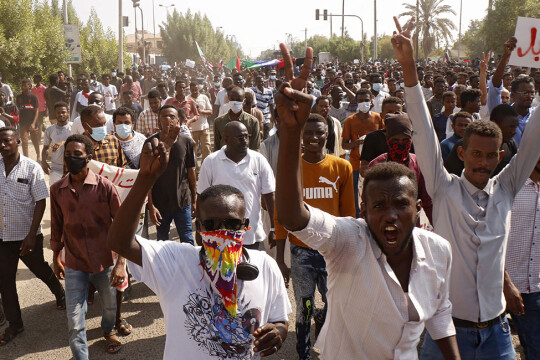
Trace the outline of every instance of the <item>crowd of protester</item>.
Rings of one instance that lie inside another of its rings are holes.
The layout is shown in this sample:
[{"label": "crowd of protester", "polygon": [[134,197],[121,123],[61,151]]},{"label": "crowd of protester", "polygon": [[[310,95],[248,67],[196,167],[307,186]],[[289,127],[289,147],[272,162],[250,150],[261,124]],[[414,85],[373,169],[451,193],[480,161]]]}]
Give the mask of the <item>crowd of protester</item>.
[{"label": "crowd of protester", "polygon": [[[296,353],[299,359],[311,359],[311,321],[324,359],[514,359],[508,313],[527,359],[540,359],[540,189],[540,113],[534,111],[540,103],[540,69],[507,66],[517,39],[505,41],[503,56],[466,61],[415,61],[412,56],[411,21],[391,38],[397,62],[315,64],[310,48],[303,59],[292,59],[283,46],[284,66],[241,69],[183,67],[140,66],[104,74],[78,74],[74,80],[61,71],[48,76],[48,87],[40,74],[21,80],[17,96],[0,76],[0,214],[0,286],[5,326],[0,347],[14,340],[25,329],[15,283],[19,258],[52,291],[57,309],[67,312],[69,344],[75,359],[89,359],[84,317],[97,289],[101,298],[103,334],[109,354],[122,349],[121,337],[135,330],[122,315],[122,302],[129,296],[132,278],[143,282],[158,295],[166,326],[165,358],[207,359],[263,357],[279,351],[287,336],[291,301],[295,302]],[[139,171],[126,199],[121,199],[113,182],[89,169],[91,160],[120,168]],[[50,196],[52,267],[44,260],[41,222]],[[149,240],[149,225],[156,225],[157,241]],[[180,241],[169,241],[172,220]],[[29,159],[29,141],[35,149],[36,159]],[[320,292],[323,307],[316,307],[315,293]],[[426,332],[419,354],[416,349],[425,327]],[[290,283],[295,297],[286,295]]]}]

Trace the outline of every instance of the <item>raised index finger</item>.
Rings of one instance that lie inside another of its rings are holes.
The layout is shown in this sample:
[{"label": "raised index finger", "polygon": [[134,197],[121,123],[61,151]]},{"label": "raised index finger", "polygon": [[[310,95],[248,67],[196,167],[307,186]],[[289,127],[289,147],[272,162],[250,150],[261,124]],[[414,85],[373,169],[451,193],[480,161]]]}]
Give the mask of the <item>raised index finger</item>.
[{"label": "raised index finger", "polygon": [[291,82],[294,76],[292,59],[289,52],[287,47],[284,43],[280,43],[280,49],[283,57],[286,80],[287,82]]},{"label": "raised index finger", "polygon": [[402,32],[402,28],[397,17],[395,16],[393,16],[394,21],[397,29],[398,31],[398,33],[401,33]]}]

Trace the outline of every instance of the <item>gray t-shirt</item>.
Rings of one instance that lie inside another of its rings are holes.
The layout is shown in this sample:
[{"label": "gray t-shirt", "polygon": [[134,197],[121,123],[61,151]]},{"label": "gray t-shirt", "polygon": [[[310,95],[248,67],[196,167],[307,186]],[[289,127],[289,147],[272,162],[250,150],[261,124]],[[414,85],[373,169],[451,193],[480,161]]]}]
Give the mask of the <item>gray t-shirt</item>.
[{"label": "gray t-shirt", "polygon": [[[59,126],[58,124],[54,124],[48,127],[44,132],[43,145],[48,146],[52,148],[54,144],[64,141],[71,135],[72,122],[68,122],[65,126]],[[51,151],[51,166],[52,170],[64,172],[63,171],[64,146],[60,146],[56,151]]]}]

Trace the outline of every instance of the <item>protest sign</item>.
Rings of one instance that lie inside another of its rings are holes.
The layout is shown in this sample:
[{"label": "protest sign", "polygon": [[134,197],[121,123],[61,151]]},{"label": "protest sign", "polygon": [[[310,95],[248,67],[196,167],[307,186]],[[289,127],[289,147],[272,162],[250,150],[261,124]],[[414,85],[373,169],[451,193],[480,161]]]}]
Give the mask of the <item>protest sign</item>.
[{"label": "protest sign", "polygon": [[526,67],[532,67],[536,68],[540,67],[540,19],[523,17],[519,17],[516,25],[515,36],[517,39],[517,48],[513,51],[509,61],[509,65],[512,65]]}]

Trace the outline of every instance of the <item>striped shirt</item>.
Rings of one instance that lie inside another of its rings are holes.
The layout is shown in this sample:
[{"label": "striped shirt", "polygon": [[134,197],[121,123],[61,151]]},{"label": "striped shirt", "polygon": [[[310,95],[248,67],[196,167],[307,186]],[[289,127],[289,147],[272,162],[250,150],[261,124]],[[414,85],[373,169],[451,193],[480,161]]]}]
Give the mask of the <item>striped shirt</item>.
[{"label": "striped shirt", "polygon": [[274,96],[272,90],[267,88],[260,90],[256,87],[252,87],[252,89],[255,94],[257,102],[257,106],[262,113],[265,119],[265,123],[269,123],[271,116],[270,105],[274,103]]},{"label": "striped shirt", "polygon": [[508,240],[505,267],[513,282],[521,293],[529,293],[540,292],[540,194],[538,186],[529,178],[516,196],[512,209],[510,232]]}]

